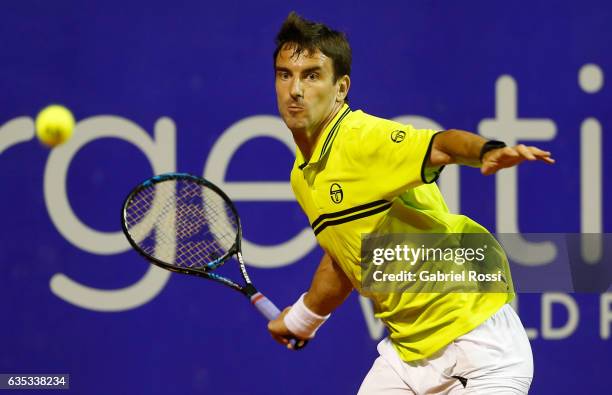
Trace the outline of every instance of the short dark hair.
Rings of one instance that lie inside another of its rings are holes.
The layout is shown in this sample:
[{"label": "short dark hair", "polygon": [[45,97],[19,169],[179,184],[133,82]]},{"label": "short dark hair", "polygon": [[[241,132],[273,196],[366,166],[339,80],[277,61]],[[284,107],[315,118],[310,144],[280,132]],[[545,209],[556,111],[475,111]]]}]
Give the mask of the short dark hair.
[{"label": "short dark hair", "polygon": [[291,12],[286,19],[280,29],[275,39],[276,47],[273,57],[274,65],[278,54],[285,45],[290,45],[294,51],[294,57],[305,51],[312,54],[318,50],[333,60],[334,82],[344,75],[350,75],[351,69],[352,55],[350,46],[344,33],[330,29],[329,27],[321,23],[316,23],[305,19],[294,12]]}]

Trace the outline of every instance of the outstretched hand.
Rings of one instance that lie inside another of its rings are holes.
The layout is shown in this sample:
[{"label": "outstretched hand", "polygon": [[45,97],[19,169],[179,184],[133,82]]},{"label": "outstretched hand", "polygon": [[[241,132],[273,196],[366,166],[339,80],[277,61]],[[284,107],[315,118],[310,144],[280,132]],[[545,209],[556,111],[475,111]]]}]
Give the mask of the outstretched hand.
[{"label": "outstretched hand", "polygon": [[513,147],[506,147],[492,150],[486,153],[482,160],[481,173],[484,175],[491,175],[502,169],[515,166],[526,160],[531,161],[540,160],[549,164],[555,163],[555,160],[551,156],[551,152],[542,150],[534,146],[527,146],[520,144]]}]

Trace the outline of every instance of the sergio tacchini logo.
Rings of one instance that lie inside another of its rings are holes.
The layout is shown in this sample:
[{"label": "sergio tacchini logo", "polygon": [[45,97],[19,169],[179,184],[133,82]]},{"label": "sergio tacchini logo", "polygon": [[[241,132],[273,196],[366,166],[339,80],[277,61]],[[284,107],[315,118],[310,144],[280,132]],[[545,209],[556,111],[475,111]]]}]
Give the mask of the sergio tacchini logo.
[{"label": "sergio tacchini logo", "polygon": [[394,130],[391,134],[391,140],[396,143],[399,143],[403,141],[405,137],[406,133],[404,131],[400,130]]},{"label": "sergio tacchini logo", "polygon": [[333,183],[330,187],[330,196],[332,201],[336,204],[338,204],[342,202],[343,198],[343,192],[341,186],[337,183]]}]

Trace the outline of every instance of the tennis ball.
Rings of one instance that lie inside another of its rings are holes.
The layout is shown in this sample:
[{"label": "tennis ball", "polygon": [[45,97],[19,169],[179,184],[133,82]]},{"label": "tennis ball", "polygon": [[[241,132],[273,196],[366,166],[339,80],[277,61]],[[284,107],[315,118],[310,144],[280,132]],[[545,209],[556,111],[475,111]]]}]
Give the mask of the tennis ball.
[{"label": "tennis ball", "polygon": [[66,141],[72,136],[74,128],[75,122],[73,115],[66,107],[59,105],[49,105],[39,112],[35,120],[36,132],[38,139],[45,145],[49,147],[54,147]]}]

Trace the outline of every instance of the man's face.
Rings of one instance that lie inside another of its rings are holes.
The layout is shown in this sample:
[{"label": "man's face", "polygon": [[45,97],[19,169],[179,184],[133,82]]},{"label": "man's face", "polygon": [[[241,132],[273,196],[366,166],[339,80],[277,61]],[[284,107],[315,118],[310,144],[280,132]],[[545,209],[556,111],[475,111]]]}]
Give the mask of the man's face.
[{"label": "man's face", "polygon": [[285,45],[278,53],[275,63],[275,84],[279,113],[290,130],[297,131],[311,132],[322,126],[328,119],[337,101],[338,91],[338,83],[334,83],[333,60],[318,50],[314,53],[302,52],[295,57],[294,47]]}]

